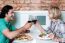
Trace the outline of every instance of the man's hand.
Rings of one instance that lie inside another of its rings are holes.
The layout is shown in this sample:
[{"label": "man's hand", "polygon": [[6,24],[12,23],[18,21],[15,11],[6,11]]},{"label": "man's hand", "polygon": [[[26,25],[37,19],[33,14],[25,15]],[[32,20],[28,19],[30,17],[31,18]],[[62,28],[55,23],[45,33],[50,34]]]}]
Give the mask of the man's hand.
[{"label": "man's hand", "polygon": [[29,23],[27,22],[23,27],[26,29],[24,30],[28,30],[30,27],[31,29],[32,23]]},{"label": "man's hand", "polygon": [[29,30],[30,27],[31,29],[32,23],[28,23],[28,21],[24,26],[18,29],[19,31],[20,29],[20,33],[25,33],[27,31],[25,30]]},{"label": "man's hand", "polygon": [[36,21],[35,27],[36,26],[38,27],[42,25],[38,22],[40,21]]}]

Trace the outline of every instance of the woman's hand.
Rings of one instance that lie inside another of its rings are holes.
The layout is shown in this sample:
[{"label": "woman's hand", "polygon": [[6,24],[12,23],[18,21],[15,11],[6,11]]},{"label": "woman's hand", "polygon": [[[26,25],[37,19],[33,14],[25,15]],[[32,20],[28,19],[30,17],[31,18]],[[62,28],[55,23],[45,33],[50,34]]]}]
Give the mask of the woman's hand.
[{"label": "woman's hand", "polygon": [[51,33],[47,35],[49,36],[48,37],[57,42],[60,42],[58,41],[62,42],[62,40],[63,39],[59,38],[52,33]]},{"label": "woman's hand", "polygon": [[51,33],[47,35],[49,36],[48,37],[52,39],[54,39],[54,35],[55,34]]},{"label": "woman's hand", "polygon": [[63,39],[62,38],[54,37],[54,39],[53,40],[57,42],[63,42]]},{"label": "woman's hand", "polygon": [[53,40],[57,42],[59,42],[58,38],[56,37],[55,36]]}]

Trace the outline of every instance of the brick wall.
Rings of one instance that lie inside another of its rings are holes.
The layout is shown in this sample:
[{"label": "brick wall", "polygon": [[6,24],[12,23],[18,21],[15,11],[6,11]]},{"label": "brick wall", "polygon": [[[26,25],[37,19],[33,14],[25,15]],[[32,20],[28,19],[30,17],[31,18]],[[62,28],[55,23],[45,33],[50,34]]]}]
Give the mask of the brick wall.
[{"label": "brick wall", "polygon": [[[65,0],[0,0],[0,11],[3,6],[8,4],[8,5],[12,5],[14,9],[14,10],[18,11],[18,10],[47,10],[50,4],[57,5],[58,4],[59,5],[59,7],[61,10],[65,10]],[[59,4],[58,3],[59,3]]]}]

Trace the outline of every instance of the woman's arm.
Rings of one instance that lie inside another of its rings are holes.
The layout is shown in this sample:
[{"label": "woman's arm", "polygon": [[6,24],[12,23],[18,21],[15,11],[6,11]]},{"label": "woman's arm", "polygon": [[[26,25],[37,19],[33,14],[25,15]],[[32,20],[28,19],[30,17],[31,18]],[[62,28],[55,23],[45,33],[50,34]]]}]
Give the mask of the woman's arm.
[{"label": "woman's arm", "polygon": [[60,37],[60,38],[56,36],[55,35],[54,40],[61,42],[65,41],[65,24],[61,24],[60,27],[62,28],[59,29],[61,33],[61,34],[58,33]]},{"label": "woman's arm", "polygon": [[37,21],[35,25],[41,32],[45,32],[45,30],[38,21]]}]

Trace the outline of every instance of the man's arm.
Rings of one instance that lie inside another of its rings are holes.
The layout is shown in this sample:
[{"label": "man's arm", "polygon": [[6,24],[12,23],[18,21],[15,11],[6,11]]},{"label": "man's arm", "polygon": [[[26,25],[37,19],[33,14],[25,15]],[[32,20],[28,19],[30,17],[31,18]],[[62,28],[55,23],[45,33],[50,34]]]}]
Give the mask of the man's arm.
[{"label": "man's arm", "polygon": [[30,23],[26,23],[23,27],[17,30],[13,31],[11,31],[8,29],[3,30],[3,33],[7,38],[12,39],[16,37],[18,35],[31,27],[33,25]]}]

